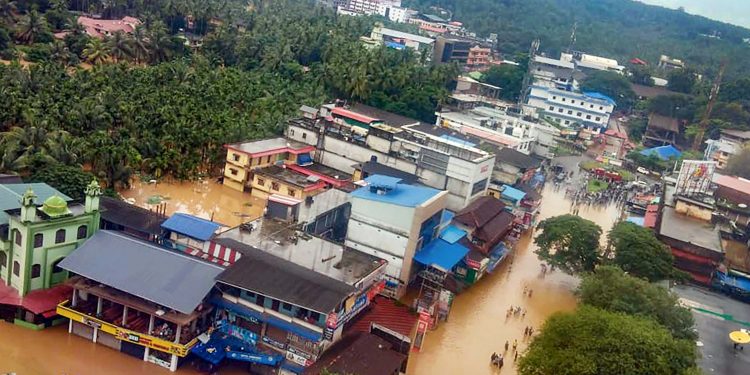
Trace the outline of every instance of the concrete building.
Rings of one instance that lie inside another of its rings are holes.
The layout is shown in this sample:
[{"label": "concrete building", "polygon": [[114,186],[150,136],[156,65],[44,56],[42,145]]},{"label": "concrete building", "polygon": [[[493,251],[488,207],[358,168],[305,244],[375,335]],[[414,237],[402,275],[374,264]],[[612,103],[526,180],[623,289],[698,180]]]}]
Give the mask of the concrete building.
[{"label": "concrete building", "polygon": [[422,54],[426,54],[428,58],[432,56],[435,41],[434,39],[390,29],[378,25],[373,28],[369,40],[378,45],[384,45],[392,48],[399,49],[410,48]]},{"label": "concrete building", "polygon": [[400,179],[378,175],[373,175],[364,180],[369,184],[351,193],[352,210],[347,233],[346,246],[388,261],[385,273],[387,293],[399,299],[405,292],[407,285],[417,276],[413,266],[413,258],[416,253],[436,238],[442,223],[448,196],[447,192],[425,187],[401,184]]},{"label": "concrete building", "polygon": [[483,42],[475,38],[470,38],[445,33],[436,38],[435,50],[433,58],[433,63],[437,64],[455,62],[464,65],[468,65],[470,58],[473,65],[481,62],[489,63],[489,58],[491,51]]},{"label": "concrete building", "polygon": [[491,48],[482,47],[477,45],[470,48],[466,63],[467,68],[471,70],[483,70],[489,66],[492,51]]},{"label": "concrete building", "polygon": [[438,189],[448,191],[448,209],[459,210],[474,199],[484,194],[494,163],[494,155],[477,148],[479,141],[472,142],[459,133],[430,125],[423,124],[418,121],[359,104],[355,104],[346,108],[327,104],[321,108],[320,118],[316,120],[301,118],[289,122],[286,131],[286,136],[292,140],[317,146],[316,162],[347,173],[353,173],[355,164],[368,162],[374,155],[379,163],[418,176],[423,184]]},{"label": "concrete building", "polygon": [[534,158],[530,156],[510,148],[504,148],[496,151],[496,165],[493,171],[492,177],[492,181],[512,185],[525,183],[531,180],[541,164],[540,160]]},{"label": "concrete building", "polygon": [[669,71],[673,70],[682,69],[685,67],[685,63],[681,60],[672,58],[666,55],[661,55],[658,63],[658,67]]},{"label": "concrete building", "polygon": [[511,148],[525,154],[531,154],[537,141],[537,124],[521,117],[522,116],[492,108],[480,106],[461,112],[440,112],[436,113],[437,118],[436,125],[456,130],[462,133],[480,138],[487,142],[497,146]]},{"label": "concrete building", "polygon": [[295,164],[304,166],[312,164],[311,154],[316,148],[301,142],[295,142],[279,137],[256,141],[243,142],[225,145],[227,153],[223,184],[236,190],[245,191],[252,188],[255,170],[273,165],[286,164]]},{"label": "concrete building", "polygon": [[615,72],[623,75],[625,67],[619,64],[617,60],[602,57],[579,52],[572,52],[570,53],[562,53],[560,60],[561,61],[575,64],[576,69],[585,73],[592,71],[606,71]]},{"label": "concrete building", "polygon": [[43,183],[0,185],[0,232],[2,236],[0,244],[0,315],[5,319],[30,328],[38,329],[50,324],[55,314],[55,306],[70,295],[70,288],[62,283],[68,278],[68,272],[59,266],[61,261],[99,229],[100,218],[99,205],[101,190],[95,181],[87,187],[84,203],[76,203],[60,192]]},{"label": "concrete building", "polygon": [[535,110],[540,117],[545,118],[566,128],[585,128],[597,133],[601,132],[607,128],[610,117],[616,106],[615,100],[599,93],[590,92],[586,93],[579,93],[535,85],[530,87],[528,98],[524,108],[527,113]]},{"label": "concrete building", "polygon": [[750,145],[750,131],[732,130],[721,130],[721,134],[719,140],[714,140],[710,139],[705,142],[707,146],[704,153],[704,159],[718,162],[717,163],[717,168],[722,169],[726,167],[728,162],[731,157],[739,153],[743,147]]},{"label": "concrete building", "polygon": [[567,87],[576,89],[578,85],[578,80],[582,79],[584,75],[576,70],[574,63],[550,58],[544,56],[536,55],[531,62],[531,73],[534,79],[534,84],[537,85],[551,87]]}]

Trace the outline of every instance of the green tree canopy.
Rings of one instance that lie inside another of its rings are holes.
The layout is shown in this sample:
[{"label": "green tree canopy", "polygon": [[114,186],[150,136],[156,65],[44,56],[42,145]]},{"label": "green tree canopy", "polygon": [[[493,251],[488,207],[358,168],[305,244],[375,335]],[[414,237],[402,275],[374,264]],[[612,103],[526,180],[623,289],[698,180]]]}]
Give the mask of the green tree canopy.
[{"label": "green tree canopy", "polygon": [[673,91],[684,93],[691,93],[697,81],[696,74],[694,70],[688,69],[679,69],[671,72],[668,76],[668,88]]},{"label": "green tree canopy", "polygon": [[604,94],[612,98],[617,104],[619,108],[631,108],[635,101],[636,95],[632,88],[631,84],[625,76],[614,72],[604,71],[597,71],[588,75],[581,84],[581,90],[585,92],[592,91]]},{"label": "green tree canopy", "polygon": [[734,156],[729,160],[728,165],[726,171],[728,174],[750,179],[750,147],[745,147],[740,153]]},{"label": "green tree canopy", "polygon": [[536,252],[540,258],[568,273],[579,273],[593,271],[600,261],[599,241],[603,230],[593,222],[570,214],[548,218],[540,223],[539,227],[542,231],[534,240],[538,248]]},{"label": "green tree canopy", "polygon": [[613,227],[608,236],[609,242],[608,249],[615,254],[612,262],[633,276],[644,278],[650,281],[656,281],[669,278],[674,274],[673,261],[673,256],[667,247],[655,237],[653,231],[630,222],[622,221]]},{"label": "green tree canopy", "polygon": [[484,82],[501,88],[500,93],[500,97],[505,100],[512,101],[517,101],[519,97],[523,82],[524,76],[526,72],[519,67],[509,64],[504,64],[499,66],[493,66],[485,72],[482,79]]},{"label": "green tree canopy", "polygon": [[81,170],[81,168],[62,165],[53,165],[36,172],[31,176],[30,181],[35,182],[44,182],[58,190],[64,194],[76,200],[82,200],[85,195],[85,188],[95,177],[90,173]]},{"label": "green tree canopy", "polygon": [[614,312],[618,312],[650,318],[667,328],[675,338],[693,340],[697,339],[697,335],[693,329],[694,321],[689,310],[679,305],[677,296],[660,286],[627,274],[619,268],[614,266],[599,266],[595,272],[585,275],[577,291],[581,303]]},{"label": "green tree canopy", "polygon": [[693,341],[676,339],[665,329],[652,320],[603,310],[587,306],[581,306],[575,312],[565,313],[558,313],[550,317],[541,329],[541,333],[532,341],[527,352],[520,360],[518,367],[520,375],[588,375],[611,374],[645,375],[664,374],[684,374],[695,367],[695,350]]}]

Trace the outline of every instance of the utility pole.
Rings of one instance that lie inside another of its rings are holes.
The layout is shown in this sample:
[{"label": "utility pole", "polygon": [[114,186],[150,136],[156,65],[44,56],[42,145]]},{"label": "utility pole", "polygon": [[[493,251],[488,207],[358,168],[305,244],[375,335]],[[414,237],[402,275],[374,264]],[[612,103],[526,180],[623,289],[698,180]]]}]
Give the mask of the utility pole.
[{"label": "utility pole", "polygon": [[529,91],[529,87],[533,78],[533,73],[532,75],[534,58],[535,57],[540,45],[540,39],[536,39],[532,41],[529,51],[529,59],[528,64],[527,71],[524,77],[522,85],[522,89],[518,104],[520,109],[526,101]]},{"label": "utility pole", "polygon": [[709,96],[709,98],[706,109],[699,125],[699,129],[694,140],[693,147],[694,151],[699,151],[704,138],[706,129],[707,129],[712,111],[718,96],[721,85],[722,78],[726,68],[727,63],[725,59],[721,64],[719,71],[716,78],[713,83]]}]

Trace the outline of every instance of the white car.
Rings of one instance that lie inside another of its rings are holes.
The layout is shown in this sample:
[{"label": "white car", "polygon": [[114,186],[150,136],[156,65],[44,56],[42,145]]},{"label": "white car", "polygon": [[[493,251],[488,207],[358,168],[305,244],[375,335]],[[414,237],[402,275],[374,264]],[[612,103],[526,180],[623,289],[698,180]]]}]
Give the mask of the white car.
[{"label": "white car", "polygon": [[644,181],[640,180],[638,180],[633,182],[633,186],[639,188],[639,189],[643,189],[648,188],[648,183]]},{"label": "white car", "polygon": [[642,167],[638,167],[636,170],[637,172],[648,176],[649,172],[646,168]]}]

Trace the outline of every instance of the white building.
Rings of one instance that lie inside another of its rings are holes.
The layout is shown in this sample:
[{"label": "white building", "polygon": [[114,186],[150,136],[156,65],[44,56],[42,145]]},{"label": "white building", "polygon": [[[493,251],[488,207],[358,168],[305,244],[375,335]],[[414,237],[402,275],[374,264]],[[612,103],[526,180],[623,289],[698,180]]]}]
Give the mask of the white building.
[{"label": "white building", "polygon": [[577,87],[576,77],[581,75],[576,73],[575,66],[573,62],[559,60],[537,55],[533,59],[531,63],[531,73],[534,79],[534,84],[552,87],[565,86]]},{"label": "white building", "polygon": [[389,289],[395,297],[402,297],[407,285],[417,276],[412,268],[413,258],[416,252],[435,238],[444,222],[448,221],[444,214],[448,196],[448,192],[426,187],[401,184],[399,179],[375,174],[366,179],[368,186],[360,188],[351,193],[351,216],[348,224],[346,246],[387,261],[386,272]]},{"label": "white building", "polygon": [[574,52],[572,53],[562,53],[560,59],[561,61],[575,64],[576,68],[584,72],[594,70],[616,72],[623,75],[625,67],[619,64],[617,60],[587,54],[579,52]]},{"label": "white building", "polygon": [[409,20],[416,12],[407,8],[396,6],[381,4],[377,13],[389,19],[390,21],[398,23],[407,23]]},{"label": "white building", "polygon": [[606,129],[611,115],[617,105],[613,99],[599,93],[579,93],[541,86],[531,86],[527,101],[523,109],[527,113],[535,111],[539,117],[546,118],[564,127],[584,127],[598,134],[602,129]]},{"label": "white building", "polygon": [[464,134],[477,137],[498,146],[511,148],[527,155],[531,153],[537,140],[537,124],[497,109],[486,107],[478,107],[461,112],[437,112],[437,125],[456,130]]},{"label": "white building", "polygon": [[340,14],[347,14],[351,13],[369,15],[380,14],[378,15],[386,16],[387,9],[391,7],[401,7],[401,0],[348,0],[342,4],[338,5],[337,9]]},{"label": "white building", "polygon": [[383,165],[419,176],[421,183],[434,188],[448,191],[447,208],[457,212],[479,196],[485,195],[494,164],[495,155],[477,148],[478,143],[459,133],[360,104],[355,104],[349,107],[338,107],[331,104],[320,108],[318,120],[303,118],[290,121],[286,130],[286,138],[316,146],[316,162],[352,174],[356,164],[369,161],[374,157]]},{"label": "white building", "polygon": [[374,26],[370,38],[374,43],[381,44],[385,44],[399,49],[404,48],[410,48],[420,52],[426,52],[430,57],[434,47],[435,40],[434,39],[386,28],[381,26]]}]

